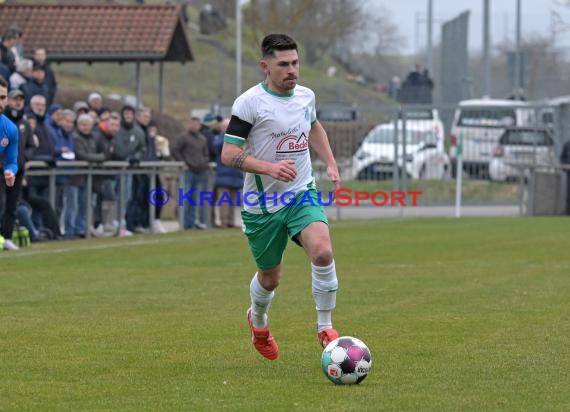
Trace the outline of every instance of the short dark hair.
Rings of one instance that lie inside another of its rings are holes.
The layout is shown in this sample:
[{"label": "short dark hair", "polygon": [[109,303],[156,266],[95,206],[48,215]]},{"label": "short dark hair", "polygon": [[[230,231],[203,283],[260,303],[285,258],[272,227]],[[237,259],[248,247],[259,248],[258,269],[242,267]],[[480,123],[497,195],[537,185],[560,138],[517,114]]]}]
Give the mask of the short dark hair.
[{"label": "short dark hair", "polygon": [[0,87],[8,88],[8,83],[4,77],[0,76]]},{"label": "short dark hair", "polygon": [[298,50],[295,40],[291,37],[285,34],[268,34],[263,40],[261,46],[261,50],[263,58],[270,56],[274,56],[274,51],[294,50]]}]

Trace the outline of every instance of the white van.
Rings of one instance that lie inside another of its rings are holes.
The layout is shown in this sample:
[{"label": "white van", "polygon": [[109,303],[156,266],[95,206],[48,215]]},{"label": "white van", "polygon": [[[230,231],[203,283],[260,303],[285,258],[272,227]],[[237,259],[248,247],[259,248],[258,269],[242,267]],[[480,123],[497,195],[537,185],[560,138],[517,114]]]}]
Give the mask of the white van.
[{"label": "white van", "polygon": [[455,112],[450,134],[450,140],[449,153],[452,160],[453,175],[455,175],[457,157],[459,145],[462,144],[463,169],[472,177],[477,178],[487,178],[489,165],[492,159],[493,151],[497,144],[500,137],[508,127],[531,125],[533,117],[533,111],[526,102],[495,99],[475,99],[461,101]]}]

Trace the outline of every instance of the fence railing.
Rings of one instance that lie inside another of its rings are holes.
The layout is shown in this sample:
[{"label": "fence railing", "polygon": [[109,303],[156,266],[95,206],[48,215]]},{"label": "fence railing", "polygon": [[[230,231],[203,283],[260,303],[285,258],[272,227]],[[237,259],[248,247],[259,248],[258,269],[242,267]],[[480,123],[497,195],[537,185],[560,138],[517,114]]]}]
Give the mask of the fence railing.
[{"label": "fence railing", "polygon": [[[184,173],[186,166],[184,162],[172,161],[143,161],[133,168],[128,161],[108,161],[100,163],[93,163],[85,161],[55,161],[55,166],[42,161],[29,161],[27,165],[26,176],[49,177],[49,202],[55,210],[56,202],[56,176],[86,176],[86,182],[86,232],[86,237],[90,237],[90,226],[93,219],[92,197],[93,193],[93,176],[119,176],[119,181],[117,207],[118,212],[124,210],[129,199],[125,199],[125,187],[126,177],[130,175],[146,175],[150,177],[150,194],[156,187],[156,176],[162,173],[173,173],[178,175],[180,187],[184,188]],[[149,218],[151,228],[155,220],[155,206],[153,202],[149,202]],[[178,216],[179,228],[183,228],[184,213],[179,211]],[[119,221],[123,216],[118,216]]]}]

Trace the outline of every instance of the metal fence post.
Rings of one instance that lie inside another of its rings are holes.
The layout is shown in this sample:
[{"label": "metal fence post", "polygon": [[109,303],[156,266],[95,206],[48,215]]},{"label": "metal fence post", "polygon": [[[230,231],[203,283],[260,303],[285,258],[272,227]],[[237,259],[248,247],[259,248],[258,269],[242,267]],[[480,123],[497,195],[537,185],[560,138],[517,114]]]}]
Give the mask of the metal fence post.
[{"label": "metal fence post", "polygon": [[[179,230],[184,230],[184,204],[180,202],[180,198],[178,195],[178,200],[177,211],[178,216]],[[185,190],[185,171],[182,167],[179,171],[179,185],[178,194],[180,193],[180,189]]]},{"label": "metal fence post", "polygon": [[[155,191],[156,187],[156,176],[157,176],[155,167],[153,166],[148,176],[149,176],[150,180],[149,185],[149,194],[147,195],[149,204],[149,228],[152,234],[153,232],[155,219],[156,207],[155,203],[156,195]],[[152,198],[154,194],[154,199]]]},{"label": "metal fence post", "polygon": [[57,210],[56,205],[56,172],[55,168],[50,168],[49,171],[49,201],[54,210]]},{"label": "metal fence post", "polygon": [[86,227],[85,236],[87,239],[91,237],[91,230],[93,218],[93,204],[92,199],[93,201],[92,190],[92,180],[93,176],[91,167],[89,166],[87,170],[86,196],[87,200],[86,201],[86,208],[87,208],[85,216],[86,216]]}]

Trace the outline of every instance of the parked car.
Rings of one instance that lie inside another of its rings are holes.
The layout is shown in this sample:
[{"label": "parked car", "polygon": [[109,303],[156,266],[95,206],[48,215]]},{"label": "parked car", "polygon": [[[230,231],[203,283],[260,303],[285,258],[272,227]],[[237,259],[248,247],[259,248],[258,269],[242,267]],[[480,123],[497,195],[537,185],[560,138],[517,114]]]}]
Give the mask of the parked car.
[{"label": "parked car", "polygon": [[519,179],[522,170],[510,164],[515,164],[523,166],[537,164],[555,164],[557,161],[555,150],[554,141],[548,128],[539,128],[517,127],[515,128],[508,128],[501,136],[493,152],[493,157],[490,163],[489,170],[489,176],[491,180],[501,181],[514,180]]},{"label": "parked car", "polygon": [[533,110],[525,107],[529,104],[522,102],[515,102],[511,100],[487,99],[480,99],[476,100],[467,100],[460,102],[455,114],[451,129],[449,154],[452,159],[454,172],[458,146],[462,140],[463,147],[462,154],[463,168],[472,178],[486,178],[488,174],[488,169],[494,149],[500,137],[508,127],[531,125],[533,120]]},{"label": "parked car", "polygon": [[[406,108],[405,112],[406,124],[409,125],[418,125],[426,129],[431,129],[442,143],[443,144],[445,134],[443,122],[441,121],[438,110],[434,108],[410,107],[412,108]],[[400,113],[400,118],[403,118],[402,113]]]},{"label": "parked car", "polygon": [[[445,177],[450,164],[449,159],[444,150],[443,136],[439,136],[435,133],[431,124],[411,121],[406,122],[406,145],[404,154],[403,123],[400,119],[397,123],[397,138],[393,123],[389,123],[378,125],[370,131],[352,158],[349,179],[370,180],[388,179],[393,175],[395,163],[401,175],[405,171],[410,179],[441,179]],[[395,144],[397,140],[398,160],[395,162]]]}]

